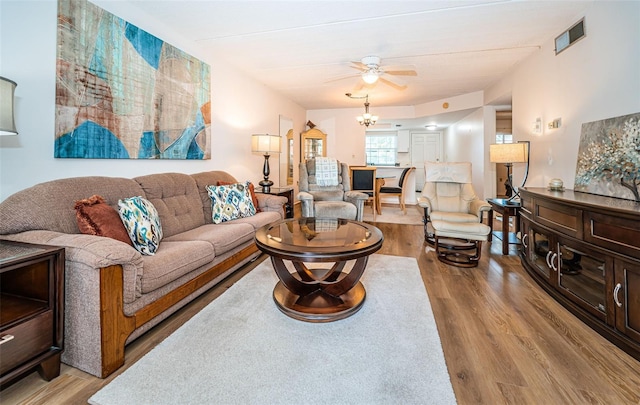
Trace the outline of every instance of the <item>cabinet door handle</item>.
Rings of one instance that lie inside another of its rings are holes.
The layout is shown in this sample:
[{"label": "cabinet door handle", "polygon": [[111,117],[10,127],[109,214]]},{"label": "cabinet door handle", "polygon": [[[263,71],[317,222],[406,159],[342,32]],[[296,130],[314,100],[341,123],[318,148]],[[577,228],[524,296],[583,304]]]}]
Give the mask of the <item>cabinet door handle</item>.
[{"label": "cabinet door handle", "polygon": [[14,336],[8,334],[1,337],[0,338],[0,345],[10,341],[14,339]]},{"label": "cabinet door handle", "polygon": [[555,265],[555,261],[558,256],[558,254],[556,253],[554,253],[551,259],[551,266],[553,270],[557,272],[558,270],[556,266]]},{"label": "cabinet door handle", "polygon": [[552,264],[550,262],[550,258],[553,253],[553,251],[548,251],[548,252],[545,259],[548,267],[551,268],[552,266]]},{"label": "cabinet door handle", "polygon": [[528,246],[526,242],[528,235],[528,233],[525,233],[522,238],[522,243],[525,248],[528,248]]},{"label": "cabinet door handle", "polygon": [[615,302],[618,307],[622,307],[622,303],[620,301],[618,297],[619,292],[622,286],[621,283],[617,283],[615,287],[613,293],[613,297]]}]

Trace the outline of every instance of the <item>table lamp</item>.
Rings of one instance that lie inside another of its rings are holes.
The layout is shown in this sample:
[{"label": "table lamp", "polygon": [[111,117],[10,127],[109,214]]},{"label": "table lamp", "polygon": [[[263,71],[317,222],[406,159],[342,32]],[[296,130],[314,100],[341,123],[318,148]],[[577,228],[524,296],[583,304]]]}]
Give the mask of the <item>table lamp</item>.
[{"label": "table lamp", "polygon": [[0,135],[17,135],[18,133],[16,129],[14,115],[14,92],[17,85],[13,81],[0,76]]},{"label": "table lamp", "polygon": [[269,180],[270,169],[269,166],[269,161],[270,153],[280,153],[281,149],[281,138],[279,135],[259,134],[254,134],[252,137],[252,152],[264,153],[263,180],[259,182],[259,185],[263,187],[263,193],[270,193],[270,188],[273,184],[273,181]]},{"label": "table lamp", "polygon": [[519,192],[513,187],[512,172],[511,172],[513,163],[526,163],[525,175],[522,183],[519,188],[524,186],[528,176],[529,162],[529,141],[522,141],[515,143],[494,144],[490,145],[490,163],[501,163],[505,165],[507,169],[507,178],[505,185],[508,189],[513,191],[513,195],[507,200],[509,201],[513,200],[516,196],[519,196]]}]

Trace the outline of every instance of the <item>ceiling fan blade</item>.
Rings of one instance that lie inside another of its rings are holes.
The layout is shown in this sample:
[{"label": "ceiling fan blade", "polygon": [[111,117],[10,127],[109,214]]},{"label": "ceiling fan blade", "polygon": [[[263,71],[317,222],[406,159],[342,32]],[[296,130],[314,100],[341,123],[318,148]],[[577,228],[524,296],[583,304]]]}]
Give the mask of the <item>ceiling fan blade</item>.
[{"label": "ceiling fan blade", "polygon": [[362,72],[367,71],[369,68],[365,65],[359,62],[351,62],[352,64],[350,67],[354,69],[356,69]]},{"label": "ceiling fan blade", "polygon": [[408,76],[417,76],[417,72],[414,70],[390,70],[384,69],[384,73],[387,74],[391,75]]},{"label": "ceiling fan blade", "polygon": [[394,83],[393,81],[383,78],[385,77],[380,77],[379,80],[380,81],[398,90],[404,90],[408,87],[407,86],[406,84],[402,84]]}]

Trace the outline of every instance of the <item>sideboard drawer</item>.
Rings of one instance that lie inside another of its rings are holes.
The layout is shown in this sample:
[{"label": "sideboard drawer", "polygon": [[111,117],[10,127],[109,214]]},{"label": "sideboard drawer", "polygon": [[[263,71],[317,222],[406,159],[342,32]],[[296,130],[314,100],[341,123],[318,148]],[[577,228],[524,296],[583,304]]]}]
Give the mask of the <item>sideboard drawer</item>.
[{"label": "sideboard drawer", "polygon": [[533,202],[533,198],[531,197],[528,194],[526,195],[521,196],[521,208],[520,212],[522,216],[522,213],[528,214],[528,217],[531,218],[531,213],[532,215],[534,203]]},{"label": "sideboard drawer", "polygon": [[593,212],[587,212],[585,216],[585,225],[586,231],[584,237],[585,240],[594,244],[617,251],[624,254],[640,259],[640,220],[615,217],[600,214]]},{"label": "sideboard drawer", "polygon": [[548,201],[535,199],[535,220],[539,223],[549,227],[570,236],[577,238],[582,238],[583,231],[582,210],[569,206]]},{"label": "sideboard drawer", "polygon": [[12,339],[0,344],[0,374],[4,374],[19,365],[47,351],[54,343],[52,329],[53,331],[53,310],[48,310],[32,319],[0,332],[0,337],[13,336]]}]

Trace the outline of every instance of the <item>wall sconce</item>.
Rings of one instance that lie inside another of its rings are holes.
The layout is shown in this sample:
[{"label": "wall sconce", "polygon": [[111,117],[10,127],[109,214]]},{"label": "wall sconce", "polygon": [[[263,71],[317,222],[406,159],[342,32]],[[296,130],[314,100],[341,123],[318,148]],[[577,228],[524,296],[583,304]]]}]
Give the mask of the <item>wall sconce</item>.
[{"label": "wall sconce", "polygon": [[562,124],[562,120],[561,118],[557,118],[550,122],[549,122],[547,126],[549,130],[560,128]]},{"label": "wall sconce", "polygon": [[507,178],[505,185],[507,188],[507,193],[513,190],[513,195],[507,200],[509,201],[519,196],[519,192],[513,187],[512,176],[511,170],[513,163],[526,163],[525,174],[522,184],[518,189],[524,186],[528,177],[530,153],[529,151],[530,141],[522,141],[517,143],[495,144],[490,145],[490,163],[503,163],[507,169]]},{"label": "wall sconce", "polygon": [[281,149],[281,138],[279,135],[259,134],[254,134],[252,137],[252,152],[264,153],[263,180],[259,182],[259,185],[263,187],[263,193],[270,193],[270,188],[273,184],[273,181],[269,180],[270,169],[269,166],[269,161],[270,153],[280,153]]},{"label": "wall sconce", "polygon": [[17,135],[18,133],[15,126],[14,113],[14,94],[17,84],[10,80],[0,76],[0,135]]}]

